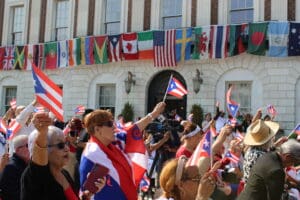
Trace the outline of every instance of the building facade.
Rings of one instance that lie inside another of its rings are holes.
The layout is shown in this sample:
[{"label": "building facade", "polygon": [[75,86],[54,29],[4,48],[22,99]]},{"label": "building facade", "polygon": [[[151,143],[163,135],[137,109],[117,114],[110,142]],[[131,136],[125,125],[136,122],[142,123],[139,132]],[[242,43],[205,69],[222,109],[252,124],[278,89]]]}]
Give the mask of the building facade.
[{"label": "building facade", "polygon": [[[66,120],[74,115],[74,110],[77,105],[83,105],[88,108],[109,108],[118,116],[126,102],[133,104],[135,117],[143,116],[152,109],[155,104],[163,98],[170,74],[174,74],[186,87],[189,92],[182,100],[167,96],[168,110],[176,108],[178,113],[185,119],[193,104],[200,104],[205,112],[214,112],[216,100],[220,102],[221,109],[225,109],[226,101],[225,94],[229,85],[234,83],[236,90],[232,97],[241,104],[240,111],[254,114],[258,108],[262,108],[265,115],[267,104],[273,104],[279,113],[276,119],[287,134],[300,120],[300,60],[298,56],[281,58],[264,56],[260,56],[244,53],[239,55],[222,59],[192,60],[177,63],[177,67],[154,67],[153,60],[139,60],[90,65],[81,65],[74,67],[68,67],[44,71],[50,78],[63,89],[63,100],[64,116]],[[150,0],[7,0],[2,0],[0,4],[0,30],[1,46],[32,44],[63,40],[86,36],[155,30],[161,30],[185,27],[194,27],[217,24],[221,25],[274,20],[283,21],[300,21],[300,0]],[[30,71],[11,70],[0,72],[1,114],[5,113],[10,99],[15,96],[18,104],[28,104],[34,97],[34,93],[32,75]],[[125,88],[129,77],[133,80],[130,88]],[[197,81],[201,88],[196,87]]]}]

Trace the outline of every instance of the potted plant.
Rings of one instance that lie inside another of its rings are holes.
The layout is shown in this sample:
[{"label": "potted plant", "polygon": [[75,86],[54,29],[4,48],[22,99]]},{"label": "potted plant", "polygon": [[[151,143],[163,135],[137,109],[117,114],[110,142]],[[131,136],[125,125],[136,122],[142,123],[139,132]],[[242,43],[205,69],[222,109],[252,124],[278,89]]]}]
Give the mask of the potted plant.
[{"label": "potted plant", "polygon": [[134,110],[133,105],[131,105],[128,101],[126,104],[125,102],[124,108],[122,110],[122,112],[121,112],[124,118],[124,122],[126,123],[132,121],[133,121],[134,117]]}]

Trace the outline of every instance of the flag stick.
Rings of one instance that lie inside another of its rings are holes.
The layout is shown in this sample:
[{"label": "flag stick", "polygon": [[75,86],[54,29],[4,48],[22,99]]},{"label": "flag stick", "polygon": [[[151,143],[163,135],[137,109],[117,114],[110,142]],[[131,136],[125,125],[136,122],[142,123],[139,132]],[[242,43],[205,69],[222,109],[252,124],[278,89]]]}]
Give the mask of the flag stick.
[{"label": "flag stick", "polygon": [[288,138],[289,140],[291,138],[296,129],[299,125],[298,123],[295,128],[289,133]]},{"label": "flag stick", "polygon": [[169,86],[173,76],[173,74],[171,74],[168,84],[165,94],[163,100],[164,103],[167,95],[167,94]]}]

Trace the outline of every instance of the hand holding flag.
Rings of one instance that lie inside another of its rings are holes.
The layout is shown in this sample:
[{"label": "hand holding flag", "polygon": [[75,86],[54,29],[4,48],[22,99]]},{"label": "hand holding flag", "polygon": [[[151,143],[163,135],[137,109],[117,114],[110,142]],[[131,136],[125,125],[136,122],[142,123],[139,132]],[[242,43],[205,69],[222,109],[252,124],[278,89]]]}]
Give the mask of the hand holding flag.
[{"label": "hand holding flag", "polygon": [[181,98],[188,93],[184,86],[183,85],[180,81],[173,77],[173,75],[171,75],[170,80],[168,84],[168,85],[164,98],[163,102],[164,100],[165,102],[166,95],[169,94],[179,98]]},{"label": "hand holding flag", "polygon": [[231,99],[232,86],[230,86],[227,92],[226,97],[227,107],[229,112],[232,116],[233,117],[235,118],[239,109],[239,104],[236,102],[232,100]]}]

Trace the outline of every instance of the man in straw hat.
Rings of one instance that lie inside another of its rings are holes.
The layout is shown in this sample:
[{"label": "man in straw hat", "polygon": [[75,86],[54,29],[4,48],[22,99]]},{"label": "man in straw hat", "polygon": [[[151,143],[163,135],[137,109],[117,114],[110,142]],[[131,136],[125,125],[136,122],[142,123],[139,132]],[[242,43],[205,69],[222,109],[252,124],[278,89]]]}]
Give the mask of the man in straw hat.
[{"label": "man in straw hat", "polygon": [[278,132],[279,128],[279,124],[271,121],[256,120],[248,127],[247,132],[244,138],[244,144],[248,146],[248,148],[245,154],[243,166],[243,169],[244,173],[243,180],[246,184],[247,183],[250,173],[251,169],[254,165],[256,163],[257,159],[270,150],[270,149],[273,145],[274,141],[274,137],[277,132]]},{"label": "man in straw hat", "polygon": [[[260,157],[252,168],[251,173],[245,188],[238,198],[240,200],[280,200],[284,189],[285,177],[285,172],[283,168],[299,164],[300,160],[300,143],[293,139],[290,139],[279,147],[278,151],[269,152]],[[273,134],[271,128],[269,129],[265,128],[265,133]]]}]

